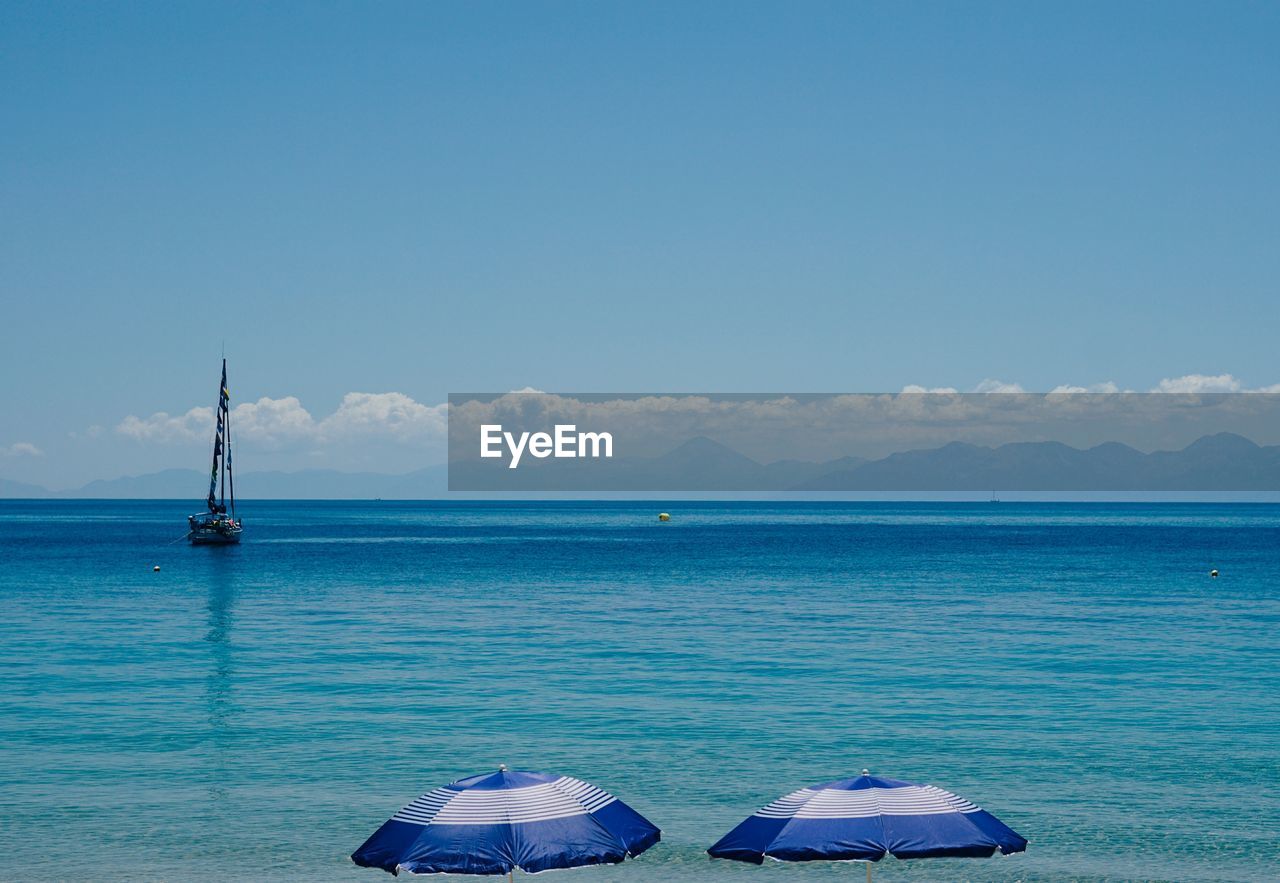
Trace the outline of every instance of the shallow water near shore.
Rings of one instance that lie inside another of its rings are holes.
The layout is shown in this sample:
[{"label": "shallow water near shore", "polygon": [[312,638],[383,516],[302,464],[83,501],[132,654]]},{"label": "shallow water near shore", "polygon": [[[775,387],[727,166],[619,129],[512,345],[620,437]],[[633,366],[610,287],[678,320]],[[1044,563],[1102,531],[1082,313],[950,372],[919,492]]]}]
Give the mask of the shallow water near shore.
[{"label": "shallow water near shore", "polygon": [[623,867],[579,870],[574,881],[711,881],[864,880],[861,865],[744,865],[709,860],[702,850],[758,806],[794,788],[860,772],[937,784],[988,809],[1031,841],[1026,854],[993,860],[880,862],[876,880],[1261,880],[1280,874],[1280,505],[1239,504],[319,503],[244,502],[242,546],[192,548],[178,542],[190,506],[179,502],[0,501],[0,879],[383,879],[346,856],[402,805],[432,787],[503,764],[580,776],[613,792],[663,828],[663,843]]}]

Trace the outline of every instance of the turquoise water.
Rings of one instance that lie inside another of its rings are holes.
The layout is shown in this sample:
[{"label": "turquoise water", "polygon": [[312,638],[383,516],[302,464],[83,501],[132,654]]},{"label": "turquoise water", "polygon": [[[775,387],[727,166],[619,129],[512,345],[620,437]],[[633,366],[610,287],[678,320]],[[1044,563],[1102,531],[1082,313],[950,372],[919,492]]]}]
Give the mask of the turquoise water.
[{"label": "turquoise water", "polygon": [[613,791],[664,829],[663,844],[620,868],[577,870],[573,880],[862,881],[862,866],[712,863],[701,851],[759,805],[797,787],[861,771],[941,785],[991,810],[1032,842],[1026,854],[993,860],[880,862],[877,880],[1257,880],[1277,877],[1280,853],[1280,507],[1260,505],[804,504],[245,504],[246,540],[238,549],[174,545],[189,506],[167,502],[2,502],[0,513],[0,879],[383,879],[345,860],[371,830],[423,790],[499,764],[577,775]]}]

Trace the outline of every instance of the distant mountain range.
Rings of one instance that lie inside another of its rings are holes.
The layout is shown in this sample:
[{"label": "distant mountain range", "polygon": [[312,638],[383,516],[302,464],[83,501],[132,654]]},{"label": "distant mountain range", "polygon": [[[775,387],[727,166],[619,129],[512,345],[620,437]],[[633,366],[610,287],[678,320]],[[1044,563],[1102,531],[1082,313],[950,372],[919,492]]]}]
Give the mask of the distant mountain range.
[{"label": "distant mountain range", "polygon": [[1082,450],[1057,442],[1017,442],[989,448],[955,441],[937,448],[904,451],[874,460],[852,457],[823,462],[787,460],[760,463],[725,445],[704,437],[694,438],[659,456],[618,458],[611,460],[540,460],[510,471],[505,461],[469,459],[454,465],[453,487],[475,490],[652,491],[958,492],[1025,491],[1237,491],[1280,490],[1280,446],[1262,447],[1239,435],[1222,433],[1203,437],[1179,451],[1144,452],[1113,441]]},{"label": "distant mountain range", "polygon": [[[430,499],[444,496],[447,488],[446,466],[439,465],[400,475],[367,472],[353,473],[329,470],[247,472],[236,477],[237,499]],[[148,474],[94,481],[74,490],[53,492],[39,486],[0,479],[0,498],[192,499],[198,505],[208,481],[207,473],[199,470],[171,469]]]},{"label": "distant mountain range", "polygon": [[[1145,453],[1113,441],[1082,450],[1057,442],[1023,442],[987,447],[955,442],[937,448],[903,451],[874,461],[850,456],[820,463],[792,460],[761,463],[706,437],[693,438],[657,457],[590,461],[538,461],[534,468],[509,470],[499,461],[455,463],[454,487],[503,491],[805,491],[911,491],[1280,491],[1280,446],[1260,446],[1237,434],[1223,433],[1203,437],[1180,450]],[[236,481],[243,499],[431,499],[447,495],[447,467],[439,465],[400,475],[319,470],[244,473]],[[94,482],[70,491],[52,492],[38,486],[0,479],[0,497],[198,499],[207,476],[198,470],[179,469]]]},{"label": "distant mountain range", "polygon": [[799,485],[796,489],[825,490],[905,490],[1140,491],[1247,491],[1280,489],[1280,446],[1263,447],[1237,434],[1221,433],[1200,438],[1181,450],[1145,453],[1113,441],[1082,450],[1056,442],[1011,443],[992,448],[955,442],[935,449],[902,452],[846,470],[836,470]]}]

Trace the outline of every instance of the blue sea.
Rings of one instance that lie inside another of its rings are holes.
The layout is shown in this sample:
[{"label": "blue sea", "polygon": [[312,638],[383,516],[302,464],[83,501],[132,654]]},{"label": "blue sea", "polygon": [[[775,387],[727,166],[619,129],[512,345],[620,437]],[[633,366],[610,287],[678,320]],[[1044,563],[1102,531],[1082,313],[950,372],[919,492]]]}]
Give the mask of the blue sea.
[{"label": "blue sea", "polygon": [[422,791],[499,765],[576,775],[612,791],[663,828],[663,843],[626,865],[572,872],[587,882],[864,880],[861,865],[747,865],[709,860],[703,850],[760,805],[794,788],[861,772],[940,785],[991,811],[1031,841],[1026,854],[983,860],[881,861],[876,880],[1259,880],[1280,878],[1280,507],[1271,505],[244,502],[245,541],[237,548],[190,547],[179,541],[190,505],[179,502],[0,501],[0,879],[382,880],[346,858],[379,824]]}]

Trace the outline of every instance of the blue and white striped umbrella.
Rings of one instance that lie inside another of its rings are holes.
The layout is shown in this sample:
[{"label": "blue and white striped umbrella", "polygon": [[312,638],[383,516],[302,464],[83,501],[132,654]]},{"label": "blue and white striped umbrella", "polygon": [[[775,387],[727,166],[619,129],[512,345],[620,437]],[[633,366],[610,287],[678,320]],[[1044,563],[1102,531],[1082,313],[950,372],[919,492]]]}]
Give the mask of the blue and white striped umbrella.
[{"label": "blue and white striped umbrella", "polygon": [[515,868],[529,873],[591,865],[618,863],[649,848],[660,839],[660,830],[613,795],[575,778],[536,772],[509,771],[503,766],[496,772],[463,779],[420,796],[385,823],[350,857],[359,866],[382,868],[392,873],[510,874]]},{"label": "blue and white striped umbrella", "polygon": [[889,854],[899,859],[935,857],[986,857],[1023,851],[1028,842],[998,819],[963,798],[937,787],[875,777],[865,770],[859,777],[817,785],[795,791],[758,810],[708,850],[711,856],[761,864],[766,857],[782,861],[830,860],[875,862]]}]

